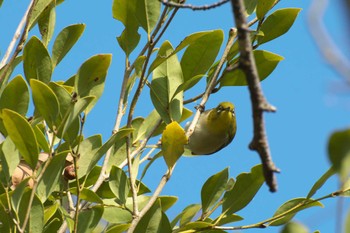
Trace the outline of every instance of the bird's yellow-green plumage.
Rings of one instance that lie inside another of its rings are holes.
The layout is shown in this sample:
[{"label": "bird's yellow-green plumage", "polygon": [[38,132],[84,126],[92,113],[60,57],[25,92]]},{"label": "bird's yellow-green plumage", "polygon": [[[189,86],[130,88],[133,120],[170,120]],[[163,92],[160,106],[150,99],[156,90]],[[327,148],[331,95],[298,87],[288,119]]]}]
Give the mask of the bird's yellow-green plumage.
[{"label": "bird's yellow-green plumage", "polygon": [[206,155],[214,153],[220,150],[228,145],[233,139],[236,133],[236,127],[235,109],[233,104],[229,102],[221,102],[217,107],[203,112],[200,117],[192,135],[190,137],[188,146],[192,153],[196,155]]}]

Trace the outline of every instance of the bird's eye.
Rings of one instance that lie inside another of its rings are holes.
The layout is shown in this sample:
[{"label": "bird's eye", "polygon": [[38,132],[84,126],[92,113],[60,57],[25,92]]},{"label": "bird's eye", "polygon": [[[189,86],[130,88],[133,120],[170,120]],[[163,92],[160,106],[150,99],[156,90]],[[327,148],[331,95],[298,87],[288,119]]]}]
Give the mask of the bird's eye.
[{"label": "bird's eye", "polygon": [[217,107],[217,112],[220,112],[224,110],[223,105],[222,107],[221,105]]}]

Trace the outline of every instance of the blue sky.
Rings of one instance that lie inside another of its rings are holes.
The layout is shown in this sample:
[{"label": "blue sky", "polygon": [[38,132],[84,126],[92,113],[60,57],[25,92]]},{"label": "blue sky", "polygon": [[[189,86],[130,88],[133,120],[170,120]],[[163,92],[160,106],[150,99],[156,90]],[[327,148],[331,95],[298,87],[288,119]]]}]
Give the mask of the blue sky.
[{"label": "blue sky", "polygon": [[[345,82],[325,63],[309,33],[306,18],[310,1],[296,0],[282,0],[276,8],[295,7],[303,9],[290,31],[285,35],[261,47],[285,58],[271,75],[262,84],[264,92],[270,103],[277,107],[277,113],[267,113],[265,118],[270,147],[274,161],[283,173],[277,175],[279,187],[278,193],[270,193],[265,184],[247,209],[237,213],[246,219],[238,225],[254,223],[272,216],[274,212],[281,204],[290,199],[305,196],[313,184],[329,167],[327,155],[327,140],[332,131],[349,127],[350,100]],[[123,28],[121,23],[113,19],[111,12],[112,1],[77,1],[67,0],[57,8],[57,17],[55,35],[69,24],[86,23],[86,28],[82,37],[66,58],[60,64],[54,72],[54,80],[65,80],[77,71],[81,63],[96,53],[113,53],[113,60],[106,81],[105,92],[96,106],[88,117],[84,132],[86,136],[102,133],[104,142],[110,135],[113,127],[124,66],[124,55],[115,38],[120,34]],[[174,195],[179,197],[177,204],[167,212],[171,219],[185,207],[192,203],[200,203],[200,189],[207,178],[229,166],[232,178],[246,171],[260,162],[257,154],[247,149],[252,136],[251,109],[247,87],[229,87],[210,97],[207,108],[215,107],[219,101],[226,100],[234,102],[236,106],[238,129],[235,140],[226,148],[214,155],[195,158],[181,158],[177,165],[173,176],[162,193],[164,195]],[[175,46],[186,36],[194,32],[222,28],[225,32],[234,25],[230,4],[209,11],[195,12],[188,10],[180,11],[161,41],[168,40]],[[337,207],[337,198],[324,202],[325,208],[316,207],[297,215],[295,219],[307,225],[311,231],[334,232]],[[0,53],[2,57],[26,8],[27,1],[5,1],[0,10],[0,27],[2,31],[0,38]],[[335,42],[345,54],[349,55],[348,36],[344,30],[347,26],[341,0],[332,0],[326,14],[325,23]],[[144,181],[150,188],[154,189],[165,170],[164,162],[160,159],[149,172]],[[136,115],[146,116],[153,108],[147,90],[137,106]],[[334,177],[316,194],[320,196],[337,190],[337,181]],[[278,232],[278,228],[270,228],[264,231],[272,233]],[[348,202],[344,201],[344,210],[348,209]],[[31,34],[38,34],[35,28]],[[258,230],[248,230],[244,232],[255,232]],[[194,5],[202,1],[192,1]],[[17,73],[22,71],[18,68]],[[189,106],[192,110],[194,105]]]}]

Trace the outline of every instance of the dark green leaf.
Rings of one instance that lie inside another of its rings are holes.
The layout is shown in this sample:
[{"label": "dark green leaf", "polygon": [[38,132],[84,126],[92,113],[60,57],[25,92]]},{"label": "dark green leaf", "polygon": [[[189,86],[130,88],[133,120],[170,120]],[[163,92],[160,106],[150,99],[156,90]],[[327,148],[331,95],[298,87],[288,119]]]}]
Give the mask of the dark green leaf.
[{"label": "dark green leaf", "polygon": [[335,171],[333,167],[330,167],[329,170],[328,170],[318,179],[309,192],[307,196],[307,198],[311,198],[324,184],[329,178],[335,174]]},{"label": "dark green leaf", "polygon": [[24,117],[13,111],[7,109],[3,109],[1,116],[7,132],[26,162],[27,162],[32,169],[36,167],[38,159],[38,155],[39,153],[37,141],[33,130],[28,122]]},{"label": "dark green leaf", "polygon": [[129,180],[127,176],[123,170],[115,166],[113,166],[110,173],[109,181],[109,185],[113,193],[115,194],[119,204],[125,204],[127,199],[130,187]]},{"label": "dark green leaf", "polygon": [[126,56],[129,56],[131,52],[135,49],[139,42],[141,37],[137,30],[139,28],[135,27],[137,28],[125,28],[121,35],[118,37],[117,38],[119,45],[123,50],[125,52]]},{"label": "dark green leaf", "polygon": [[301,10],[300,8],[284,8],[286,9],[281,9],[277,10],[266,18],[266,19],[262,24],[260,30],[264,32],[264,37],[259,37],[258,39],[258,43],[261,44],[265,43],[274,39],[286,33],[290,28],[293,24],[298,14]]},{"label": "dark green leaf", "polygon": [[212,65],[216,58],[222,44],[224,35],[222,30],[215,30],[199,38],[189,45],[185,51],[182,57],[181,62],[181,69],[182,67],[184,81],[187,81],[192,78],[198,75],[205,74]]},{"label": "dark green leaf", "polygon": [[136,15],[134,15],[138,20],[139,23],[142,27],[147,33],[149,38],[150,38],[150,34],[157,22],[160,15],[161,5],[160,1],[156,0],[139,0],[136,5]]},{"label": "dark green leaf", "polygon": [[318,202],[320,201],[315,201],[311,199],[301,198],[296,198],[288,201],[281,205],[274,214],[273,217],[281,217],[272,222],[268,225],[274,226],[278,226],[286,223],[292,219],[295,215],[298,212],[304,209],[312,207],[317,206],[323,207],[322,203]]},{"label": "dark green leaf", "polygon": [[12,192],[11,199],[11,204],[12,206],[14,211],[18,213],[20,211],[19,209],[21,202],[21,200],[23,196],[23,194],[29,190],[28,186],[28,182],[30,178],[29,177],[25,179],[20,183],[20,184],[16,186],[16,189]]},{"label": "dark green leaf", "polygon": [[19,75],[12,79],[6,86],[1,95],[0,100],[0,109],[7,108],[12,110],[24,116],[26,115],[28,109],[29,101],[29,92],[28,87],[23,78]]},{"label": "dark green leaf", "polygon": [[216,203],[222,195],[225,190],[226,185],[228,180],[228,168],[225,168],[225,169],[214,175],[209,178],[204,184],[201,190],[201,194],[202,208],[204,214],[208,211],[210,207]]},{"label": "dark green leaf", "polygon": [[67,27],[62,30],[58,35],[54,43],[52,51],[52,59],[53,67],[57,66],[59,63],[70,50],[79,39],[84,31],[86,25],[82,24],[75,24]]},{"label": "dark green leaf", "polygon": [[[254,50],[254,55],[258,72],[261,81],[268,77],[276,67],[281,60],[284,58],[278,55],[267,51],[261,50]],[[220,86],[243,86],[247,85],[247,84],[244,72],[240,69],[239,70],[238,68],[231,71],[226,71],[220,79]]]},{"label": "dark green leaf", "polygon": [[224,199],[222,207],[222,212],[228,214],[235,213],[245,207],[253,199],[255,195],[262,185],[264,181],[264,178],[262,170],[262,165],[257,165],[251,169],[251,173],[241,173],[237,178],[236,182],[231,190],[226,192],[224,196]]},{"label": "dark green leaf", "polygon": [[344,129],[346,130],[337,131],[332,134],[328,142],[328,156],[335,170],[340,176],[343,179],[347,178],[350,171],[350,142],[349,144],[350,138],[350,129]]},{"label": "dark green leaf", "polygon": [[139,233],[147,233],[151,232],[157,233],[155,232],[162,233],[170,233],[172,232],[170,224],[168,219],[166,215],[162,212],[159,201],[156,201],[153,205],[141,219],[136,228],[134,232]]},{"label": "dark green leaf", "polygon": [[77,233],[83,233],[92,232],[96,227],[100,221],[104,211],[104,208],[101,206],[92,206],[94,207],[88,209],[80,212],[78,218],[78,228]]},{"label": "dark green leaf", "polygon": [[46,48],[38,38],[34,36],[29,40],[24,48],[23,53],[23,66],[25,77],[28,82],[32,79],[37,79],[47,84],[51,80],[52,70],[52,64],[50,56]]},{"label": "dark green leaf", "polygon": [[67,152],[63,152],[56,155],[51,159],[48,160],[49,164],[43,175],[43,178],[39,181],[37,189],[37,194],[40,199],[44,203],[51,194],[57,187],[56,187],[59,183],[64,167],[65,162],[66,160]]},{"label": "dark green leaf", "polygon": [[101,55],[96,55],[90,58],[81,65],[75,79],[75,89],[79,97],[94,96],[95,98],[89,106],[85,111],[89,112],[97,101],[101,96],[104,88],[105,80],[109,66],[111,62],[111,54],[99,54]]},{"label": "dark green leaf", "polygon": [[53,131],[55,123],[60,111],[59,106],[58,100],[55,94],[48,85],[38,80],[32,79],[30,81],[30,85],[32,90],[33,100],[35,107],[45,120],[48,124]]}]

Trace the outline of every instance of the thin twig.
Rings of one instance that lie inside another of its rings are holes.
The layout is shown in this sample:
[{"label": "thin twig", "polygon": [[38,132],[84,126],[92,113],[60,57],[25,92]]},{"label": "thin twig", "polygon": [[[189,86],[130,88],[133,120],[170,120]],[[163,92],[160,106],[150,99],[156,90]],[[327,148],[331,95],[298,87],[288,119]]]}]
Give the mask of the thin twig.
[{"label": "thin twig", "polygon": [[262,161],[264,174],[266,182],[269,187],[271,192],[277,191],[277,181],[274,173],[279,171],[274,164],[271,157],[267,138],[265,128],[263,116],[263,111],[272,112],[276,111],[275,107],[270,105],[265,98],[262,91],[258,74],[252,49],[251,41],[245,15],[245,9],[243,0],[231,0],[234,18],[238,33],[238,40],[240,53],[239,62],[240,67],[245,74],[250,94],[252,105],[254,131],[254,135],[252,141],[249,146],[250,149],[257,151]]},{"label": "thin twig", "polygon": [[207,10],[215,8],[220,6],[228,2],[230,1],[228,0],[221,0],[212,4],[206,5],[197,6],[189,4],[181,4],[185,1],[180,1],[180,3],[173,2],[168,0],[160,0],[165,6],[174,7],[178,9],[181,8],[185,8],[193,10]]},{"label": "thin twig", "polygon": [[[32,0],[29,5],[27,10],[17,29],[13,39],[10,44],[8,50],[7,50],[5,55],[1,62],[0,67],[0,69],[4,67],[4,69],[0,77],[0,83],[2,82],[10,66],[15,59],[22,50],[24,46],[24,44],[27,38],[29,29],[29,20],[32,14],[33,9],[37,1],[38,0]],[[23,19],[25,19],[25,23],[22,34],[16,48],[11,57],[8,63],[7,62],[10,55],[14,48],[15,41],[17,40],[17,32],[20,31],[23,26],[20,24],[23,24]]]}]

